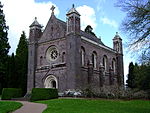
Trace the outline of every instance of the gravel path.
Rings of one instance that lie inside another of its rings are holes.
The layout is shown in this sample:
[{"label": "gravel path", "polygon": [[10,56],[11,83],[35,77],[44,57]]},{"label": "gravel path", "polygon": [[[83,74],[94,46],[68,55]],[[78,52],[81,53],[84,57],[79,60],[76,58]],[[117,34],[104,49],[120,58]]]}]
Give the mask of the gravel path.
[{"label": "gravel path", "polygon": [[43,104],[35,103],[24,101],[16,101],[21,103],[24,105],[22,107],[17,110],[11,113],[42,113],[47,107],[47,105]]}]

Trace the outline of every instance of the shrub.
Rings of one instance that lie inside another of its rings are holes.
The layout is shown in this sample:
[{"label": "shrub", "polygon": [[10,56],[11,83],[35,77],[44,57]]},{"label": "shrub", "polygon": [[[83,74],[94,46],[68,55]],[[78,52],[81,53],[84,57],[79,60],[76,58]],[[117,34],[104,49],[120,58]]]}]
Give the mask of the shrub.
[{"label": "shrub", "polygon": [[17,98],[22,96],[22,90],[18,88],[3,88],[2,92],[2,96],[1,99],[4,100],[9,100],[13,98]]},{"label": "shrub", "polygon": [[2,93],[2,88],[0,88],[0,96]]},{"label": "shrub", "polygon": [[58,98],[58,93],[57,89],[45,88],[33,88],[32,91],[30,101],[44,100],[52,99],[57,98]]}]

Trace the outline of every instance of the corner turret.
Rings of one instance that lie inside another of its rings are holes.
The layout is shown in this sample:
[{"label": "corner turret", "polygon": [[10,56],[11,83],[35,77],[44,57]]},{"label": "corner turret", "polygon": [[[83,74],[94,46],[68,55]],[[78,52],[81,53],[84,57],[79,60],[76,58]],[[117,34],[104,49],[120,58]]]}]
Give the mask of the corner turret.
[{"label": "corner turret", "polygon": [[67,17],[67,34],[74,33],[75,33],[79,34],[80,32],[80,15],[76,10],[74,7],[74,3],[71,9],[70,9],[66,15]]},{"label": "corner turret", "polygon": [[116,32],[116,34],[114,38],[113,39],[113,48],[117,53],[122,54],[123,54],[122,44],[122,40],[120,36],[119,37],[118,32]]},{"label": "corner turret", "polygon": [[119,37],[118,32],[116,32],[116,34],[114,38],[113,39],[113,48],[116,52],[116,56],[117,70],[117,77],[118,85],[120,86],[124,86],[124,71],[123,67],[124,69],[123,64],[123,53],[122,44],[122,40],[120,36]]},{"label": "corner turret", "polygon": [[32,90],[33,87],[34,89],[35,85],[35,74],[37,62],[37,57],[36,59],[37,53],[37,48],[38,40],[40,39],[42,32],[42,27],[38,22],[36,16],[35,19],[33,23],[29,26],[30,28],[29,38],[28,49],[28,79],[27,86],[28,84],[27,90],[28,92]]},{"label": "corner turret", "polygon": [[42,27],[44,27],[40,24],[39,23],[37,20],[37,17],[35,17],[35,19],[33,23],[29,26],[30,28],[29,41],[31,42],[36,41],[41,37],[42,31]]}]

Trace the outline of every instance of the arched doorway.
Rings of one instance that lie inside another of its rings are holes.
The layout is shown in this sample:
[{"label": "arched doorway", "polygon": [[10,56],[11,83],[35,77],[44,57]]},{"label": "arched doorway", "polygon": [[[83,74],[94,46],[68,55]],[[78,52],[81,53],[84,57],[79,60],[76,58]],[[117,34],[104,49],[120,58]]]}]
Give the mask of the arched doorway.
[{"label": "arched doorway", "polygon": [[57,79],[55,76],[51,75],[49,75],[45,80],[44,84],[45,88],[58,88],[58,84]]},{"label": "arched doorway", "polygon": [[52,84],[52,88],[56,88],[56,81],[53,80],[51,83]]}]

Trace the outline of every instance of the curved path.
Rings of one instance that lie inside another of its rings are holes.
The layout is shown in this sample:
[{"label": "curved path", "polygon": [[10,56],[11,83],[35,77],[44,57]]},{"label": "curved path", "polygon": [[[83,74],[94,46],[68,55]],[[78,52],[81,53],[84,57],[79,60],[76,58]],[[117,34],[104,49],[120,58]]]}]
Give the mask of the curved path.
[{"label": "curved path", "polygon": [[38,103],[34,103],[25,101],[16,101],[21,103],[24,105],[22,107],[11,113],[42,113],[47,107],[47,105]]}]

